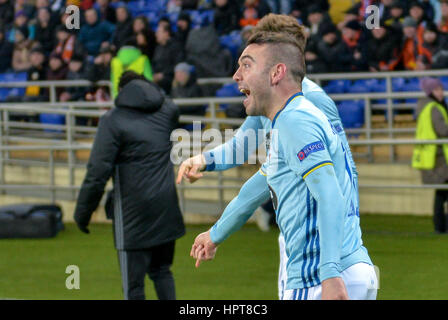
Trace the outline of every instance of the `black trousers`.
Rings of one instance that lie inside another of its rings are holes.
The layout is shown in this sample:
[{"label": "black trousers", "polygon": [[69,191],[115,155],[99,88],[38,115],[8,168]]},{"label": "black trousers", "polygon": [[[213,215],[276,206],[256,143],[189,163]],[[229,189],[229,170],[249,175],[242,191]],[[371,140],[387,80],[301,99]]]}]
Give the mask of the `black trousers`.
[{"label": "black trousers", "polygon": [[122,277],[122,281],[124,296],[125,300],[145,300],[144,283],[146,273],[153,282],[159,300],[176,300],[174,279],[170,269],[173,262],[175,241],[173,241],[161,245],[146,249],[134,250],[118,250],[118,255]]},{"label": "black trousers", "polygon": [[434,214],[433,219],[435,231],[445,233],[443,232],[448,232],[448,226],[447,213],[445,209],[445,203],[448,202],[448,190],[436,190],[435,194],[434,209]]}]

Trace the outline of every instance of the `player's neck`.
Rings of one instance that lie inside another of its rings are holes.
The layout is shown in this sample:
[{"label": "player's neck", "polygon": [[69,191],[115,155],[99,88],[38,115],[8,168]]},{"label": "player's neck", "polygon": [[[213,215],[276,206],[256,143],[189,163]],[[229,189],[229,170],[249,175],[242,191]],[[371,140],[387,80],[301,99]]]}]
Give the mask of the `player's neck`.
[{"label": "player's neck", "polygon": [[270,119],[272,121],[280,110],[282,110],[290,97],[297,93],[302,91],[301,86],[290,86],[292,87],[282,88],[278,88],[275,93],[272,97],[272,99],[269,110],[267,110],[266,115],[266,117]]}]

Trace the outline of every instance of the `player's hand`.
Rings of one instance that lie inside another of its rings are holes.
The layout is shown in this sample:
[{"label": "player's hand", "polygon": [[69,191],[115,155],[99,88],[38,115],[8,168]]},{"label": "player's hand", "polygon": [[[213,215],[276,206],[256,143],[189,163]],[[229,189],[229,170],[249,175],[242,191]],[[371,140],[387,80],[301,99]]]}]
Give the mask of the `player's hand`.
[{"label": "player's hand", "polygon": [[323,281],[322,282],[322,297],[321,295],[322,300],[347,300],[349,299],[347,291],[344,283],[342,279],[343,278],[335,277],[334,278],[330,278]]},{"label": "player's hand", "polygon": [[77,223],[78,229],[84,233],[89,234],[90,232],[88,228],[86,227],[88,226],[81,225]]},{"label": "player's hand", "polygon": [[176,183],[180,185],[182,178],[187,180],[191,183],[193,183],[202,177],[204,175],[199,171],[205,169],[206,163],[204,155],[200,154],[183,161],[179,168]]},{"label": "player's hand", "polygon": [[197,260],[195,265],[197,269],[200,265],[201,261],[211,260],[215,257],[217,249],[217,244],[213,243],[210,237],[210,231],[202,233],[197,236],[190,252],[190,256]]}]

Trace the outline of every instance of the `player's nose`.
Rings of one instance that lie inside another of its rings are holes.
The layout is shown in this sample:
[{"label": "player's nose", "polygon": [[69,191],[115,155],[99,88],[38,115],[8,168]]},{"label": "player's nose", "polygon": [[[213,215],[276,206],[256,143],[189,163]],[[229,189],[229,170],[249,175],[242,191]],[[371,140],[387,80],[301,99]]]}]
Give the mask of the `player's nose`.
[{"label": "player's nose", "polygon": [[238,68],[234,74],[233,76],[233,80],[237,82],[241,81],[241,75],[240,68]]}]

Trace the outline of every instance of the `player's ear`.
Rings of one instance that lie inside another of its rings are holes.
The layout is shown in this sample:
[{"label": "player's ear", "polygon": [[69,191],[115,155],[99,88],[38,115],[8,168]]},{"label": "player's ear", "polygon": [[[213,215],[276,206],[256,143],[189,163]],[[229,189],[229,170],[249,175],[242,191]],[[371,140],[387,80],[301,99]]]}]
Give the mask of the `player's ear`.
[{"label": "player's ear", "polygon": [[286,75],[287,69],[285,64],[283,63],[278,63],[272,67],[270,73],[271,83],[273,86],[278,85],[278,84]]}]

